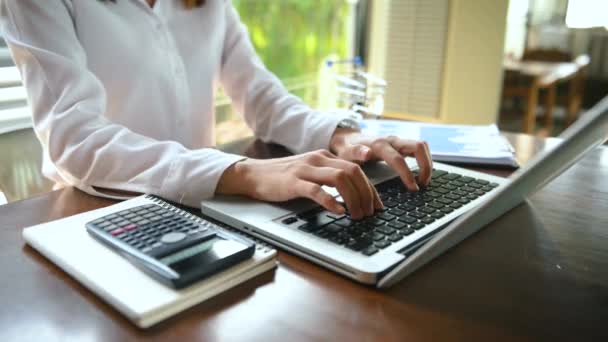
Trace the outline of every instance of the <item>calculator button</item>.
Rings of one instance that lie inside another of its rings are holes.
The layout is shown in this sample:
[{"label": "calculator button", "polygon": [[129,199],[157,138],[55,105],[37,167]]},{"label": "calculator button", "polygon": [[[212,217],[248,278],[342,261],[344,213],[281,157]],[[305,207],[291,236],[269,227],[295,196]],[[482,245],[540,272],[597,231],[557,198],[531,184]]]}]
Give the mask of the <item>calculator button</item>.
[{"label": "calculator button", "polygon": [[118,225],[112,224],[103,228],[105,229],[103,230],[107,231],[111,231],[116,229],[120,227],[116,226]]},{"label": "calculator button", "polygon": [[122,221],[115,222],[115,224],[122,227],[128,225],[130,222],[126,220],[120,220]]},{"label": "calculator button", "polygon": [[186,238],[186,234],[181,232],[171,232],[162,236],[161,241],[161,242],[169,244],[178,242]]},{"label": "calculator button", "polygon": [[133,230],[137,228],[137,225],[133,224],[130,224],[125,226],[122,228],[128,231]]},{"label": "calculator button", "polygon": [[114,230],[113,229],[110,233],[114,236],[117,236],[124,233],[125,231],[123,229],[119,228]]},{"label": "calculator button", "polygon": [[108,215],[104,217],[104,219],[109,220],[110,220],[114,219],[118,217],[116,214],[110,214],[112,215]]}]

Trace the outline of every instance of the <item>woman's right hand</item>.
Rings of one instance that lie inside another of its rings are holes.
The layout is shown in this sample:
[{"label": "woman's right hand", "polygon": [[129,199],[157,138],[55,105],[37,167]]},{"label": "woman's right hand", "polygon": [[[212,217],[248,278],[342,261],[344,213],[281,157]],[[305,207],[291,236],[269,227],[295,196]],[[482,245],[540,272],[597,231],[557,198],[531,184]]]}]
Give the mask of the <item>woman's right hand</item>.
[{"label": "woman's right hand", "polygon": [[320,150],[288,157],[262,160],[258,159],[245,159],[234,164],[225,170],[218,183],[215,193],[222,194],[243,195],[261,200],[274,202],[285,201],[301,197],[309,198],[333,213],[343,214],[346,210],[333,196],[323,190],[322,185],[334,187],[338,190],[352,218],[357,219],[372,215],[376,209],[381,209],[383,205],[375,189],[358,164],[340,159],[327,150]]}]

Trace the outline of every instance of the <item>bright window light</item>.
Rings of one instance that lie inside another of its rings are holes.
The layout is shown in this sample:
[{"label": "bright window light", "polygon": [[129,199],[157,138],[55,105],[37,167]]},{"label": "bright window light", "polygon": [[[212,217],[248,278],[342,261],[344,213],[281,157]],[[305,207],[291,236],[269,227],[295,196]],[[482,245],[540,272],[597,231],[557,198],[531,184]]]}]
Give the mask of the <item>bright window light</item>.
[{"label": "bright window light", "polygon": [[571,28],[586,28],[608,26],[608,1],[604,0],[569,0],[566,18],[566,25]]}]

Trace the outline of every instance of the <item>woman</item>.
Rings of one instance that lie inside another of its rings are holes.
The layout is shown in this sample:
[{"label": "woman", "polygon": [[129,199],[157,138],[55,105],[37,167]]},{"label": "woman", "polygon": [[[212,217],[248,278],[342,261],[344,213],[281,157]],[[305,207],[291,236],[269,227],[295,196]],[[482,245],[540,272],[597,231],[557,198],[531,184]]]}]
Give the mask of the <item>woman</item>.
[{"label": "woman", "polygon": [[[153,194],[192,206],[198,206],[200,200],[218,194],[241,194],[268,201],[280,201],[306,196],[338,214],[346,209],[319,186],[328,185],[337,188],[353,218],[357,219],[371,214],[383,206],[375,190],[356,163],[382,159],[397,171],[408,188],[416,190],[430,181],[431,159],[426,143],[395,138],[371,138],[363,136],[344,119],[318,113],[287,92],[276,77],[267,70],[255,53],[237,13],[229,0],[3,0],[2,5],[2,25],[5,39],[20,70],[32,110],[34,129],[44,149],[43,174],[62,185],[71,185],[94,195],[108,196],[111,190]],[[231,98],[235,107],[259,138],[284,145],[297,155],[291,157],[266,160],[254,160],[213,150],[214,92],[219,84]],[[403,159],[404,154],[415,156],[421,169],[418,180],[413,176]]]}]

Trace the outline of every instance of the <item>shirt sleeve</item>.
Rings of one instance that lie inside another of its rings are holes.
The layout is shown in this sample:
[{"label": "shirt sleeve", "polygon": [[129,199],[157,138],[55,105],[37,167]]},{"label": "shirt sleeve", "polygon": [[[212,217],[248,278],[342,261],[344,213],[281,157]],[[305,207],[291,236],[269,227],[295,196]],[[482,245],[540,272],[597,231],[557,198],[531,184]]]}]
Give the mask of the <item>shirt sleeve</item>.
[{"label": "shirt sleeve", "polygon": [[295,153],[299,153],[319,149],[327,149],[332,135],[340,121],[349,115],[331,115],[321,113],[312,109],[306,105],[297,97],[288,92],[277,77],[267,70],[252,46],[247,30],[241,21],[237,12],[230,1],[226,0],[225,12],[226,18],[226,33],[223,52],[220,79],[222,86],[233,102],[234,108],[244,116],[246,122],[262,140],[275,142],[286,147]]},{"label": "shirt sleeve", "polygon": [[106,109],[106,93],[102,84],[87,68],[86,55],[76,35],[68,1],[54,0],[4,0],[1,6],[1,24],[7,44],[19,69],[28,94],[28,101],[31,106],[34,130],[41,143],[46,156],[54,165],[60,176],[68,183],[90,194],[113,197],[100,191],[99,187],[141,193],[151,193],[173,201],[197,207],[202,199],[213,196],[220,177],[226,168],[244,157],[224,153],[214,149],[191,150],[174,141],[159,141],[136,133],[121,125],[115,124],[103,116]]}]

